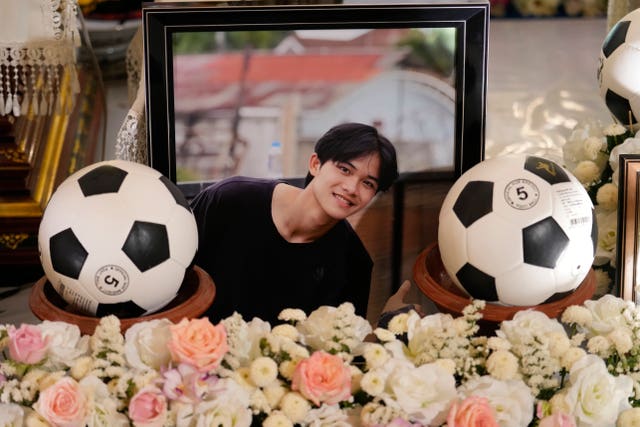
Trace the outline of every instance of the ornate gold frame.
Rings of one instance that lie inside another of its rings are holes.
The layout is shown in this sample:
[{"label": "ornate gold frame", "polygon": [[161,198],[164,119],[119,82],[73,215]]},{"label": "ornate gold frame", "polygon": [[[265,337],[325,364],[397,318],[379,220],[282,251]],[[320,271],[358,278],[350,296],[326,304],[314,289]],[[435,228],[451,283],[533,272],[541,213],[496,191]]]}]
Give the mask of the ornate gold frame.
[{"label": "ornate gold frame", "polygon": [[638,298],[636,288],[640,273],[639,264],[639,228],[640,199],[639,195],[640,187],[640,154],[621,154],[619,158],[619,204],[617,234],[617,250],[616,279],[619,290],[619,297],[638,303]]}]

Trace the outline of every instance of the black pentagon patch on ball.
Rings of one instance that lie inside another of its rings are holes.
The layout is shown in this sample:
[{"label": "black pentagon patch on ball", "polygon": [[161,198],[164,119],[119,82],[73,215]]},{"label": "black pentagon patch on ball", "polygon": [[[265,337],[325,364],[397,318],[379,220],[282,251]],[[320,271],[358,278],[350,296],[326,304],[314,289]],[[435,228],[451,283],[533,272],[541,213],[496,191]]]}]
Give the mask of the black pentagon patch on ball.
[{"label": "black pentagon patch on ball", "polygon": [[78,279],[83,266],[88,256],[88,253],[70,227],[50,237],[49,243],[51,258],[53,269],[57,272],[73,279]]},{"label": "black pentagon patch on ball", "polygon": [[603,43],[602,47],[602,51],[605,57],[609,57],[615,50],[625,42],[627,33],[630,25],[632,21],[618,21],[614,26],[608,33]]},{"label": "black pentagon patch on ball", "polygon": [[593,245],[593,256],[595,257],[597,247],[598,235],[597,219],[596,218],[595,209],[591,209],[592,215],[592,223],[591,234],[591,238]]},{"label": "black pentagon patch on ball", "polygon": [[569,238],[555,220],[551,217],[546,218],[523,229],[522,233],[523,241],[523,259],[525,263],[537,266],[549,268],[554,268],[557,262],[558,258],[562,253],[569,243]]},{"label": "black pentagon patch on ball", "polygon": [[121,303],[107,304],[102,303],[98,304],[96,312],[96,317],[103,317],[109,315],[114,315],[119,318],[126,318],[139,317],[145,314],[146,310],[136,304],[132,301],[129,301]]},{"label": "black pentagon patch on ball", "polygon": [[130,231],[122,248],[123,251],[142,273],[143,272],[156,266],[169,259],[170,255],[168,233],[165,225],[155,223],[139,221],[135,221]]},{"label": "black pentagon patch on ball", "polygon": [[181,206],[190,211],[189,203],[187,201],[183,193],[171,180],[164,176],[162,176],[158,179],[162,182],[173,197],[176,203]]},{"label": "black pentagon patch on ball", "polygon": [[474,298],[486,301],[497,301],[498,299],[497,290],[495,284],[495,278],[485,273],[468,263],[466,263],[456,274],[457,278],[466,291]]},{"label": "black pentagon patch on ball", "polygon": [[624,97],[619,95],[610,89],[607,89],[605,96],[605,102],[607,107],[619,122],[624,123],[629,123],[631,120],[631,124],[635,124],[637,120],[631,110],[630,102]]},{"label": "black pentagon patch on ball", "polygon": [[527,156],[524,167],[524,169],[534,174],[547,182],[551,185],[558,184],[556,183],[570,182],[570,179],[566,172],[555,162],[540,157],[532,156]]},{"label": "black pentagon patch on ball", "polygon": [[78,179],[81,190],[85,197],[102,194],[119,192],[118,191],[128,173],[127,171],[111,165],[102,165],[88,172]]},{"label": "black pentagon patch on ball", "polygon": [[470,181],[465,186],[460,193],[453,207],[453,210],[460,221],[467,228],[472,225],[475,221],[492,212],[493,192],[494,182],[482,181]]}]

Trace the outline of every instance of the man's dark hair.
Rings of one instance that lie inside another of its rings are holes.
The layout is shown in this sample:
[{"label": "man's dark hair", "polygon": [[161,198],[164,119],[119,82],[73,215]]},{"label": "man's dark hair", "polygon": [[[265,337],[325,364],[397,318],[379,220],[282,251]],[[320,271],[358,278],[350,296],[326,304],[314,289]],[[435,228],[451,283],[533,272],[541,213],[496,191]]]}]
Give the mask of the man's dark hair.
[{"label": "man's dark hair", "polygon": [[[328,161],[346,162],[367,155],[377,153],[380,158],[380,169],[378,179],[378,191],[386,191],[398,177],[397,160],[395,148],[388,139],[379,133],[375,127],[359,123],[345,123],[331,127],[316,143],[314,150],[322,164]],[[309,172],[305,181],[305,186],[314,178]]]}]

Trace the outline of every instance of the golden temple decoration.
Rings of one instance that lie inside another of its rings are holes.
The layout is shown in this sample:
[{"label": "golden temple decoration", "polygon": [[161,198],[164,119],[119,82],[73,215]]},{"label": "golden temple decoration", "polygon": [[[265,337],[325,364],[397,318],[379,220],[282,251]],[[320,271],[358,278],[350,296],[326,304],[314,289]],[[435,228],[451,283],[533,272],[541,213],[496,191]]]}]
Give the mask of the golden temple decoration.
[{"label": "golden temple decoration", "polygon": [[20,244],[30,236],[26,233],[4,233],[0,235],[0,245],[1,245],[11,250],[17,249]]}]

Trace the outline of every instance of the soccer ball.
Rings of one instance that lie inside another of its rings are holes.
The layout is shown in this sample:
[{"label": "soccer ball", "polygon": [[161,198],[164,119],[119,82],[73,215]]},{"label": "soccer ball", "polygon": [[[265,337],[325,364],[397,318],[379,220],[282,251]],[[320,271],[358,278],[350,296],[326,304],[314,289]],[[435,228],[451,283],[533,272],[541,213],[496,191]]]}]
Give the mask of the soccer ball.
[{"label": "soccer ball", "polygon": [[636,9],[619,20],[611,29],[604,40],[600,54],[599,66],[597,75],[600,89],[600,94],[604,99],[607,107],[619,122],[624,125],[632,125],[637,123],[640,118],[640,61],[640,9]]},{"label": "soccer ball", "polygon": [[445,197],[439,216],[438,243],[443,264],[448,275],[458,287],[473,298],[515,306],[537,305],[576,289],[588,273],[595,256],[597,229],[593,205],[586,191],[573,175],[553,161],[530,155],[507,155],[483,161],[468,170],[454,184]]},{"label": "soccer ball", "polygon": [[60,296],[77,311],[99,317],[112,314],[122,317],[136,317],[157,311],[170,302],[176,295],[196,252],[198,237],[195,219],[185,198],[176,185],[157,171],[145,165],[121,160],[110,160],[96,163],[77,171],[62,182],[53,194],[45,209],[39,229],[38,242],[41,263],[48,280]]}]

